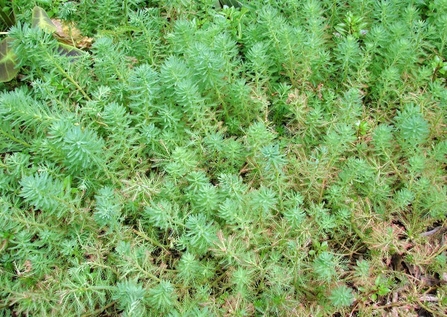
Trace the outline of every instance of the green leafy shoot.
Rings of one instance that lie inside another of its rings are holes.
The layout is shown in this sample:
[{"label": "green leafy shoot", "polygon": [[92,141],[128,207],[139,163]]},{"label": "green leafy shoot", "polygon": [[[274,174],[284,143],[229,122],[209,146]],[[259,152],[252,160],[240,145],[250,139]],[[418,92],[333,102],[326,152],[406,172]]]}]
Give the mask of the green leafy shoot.
[{"label": "green leafy shoot", "polygon": [[[8,37],[0,42],[0,82],[8,82],[17,76],[19,69],[17,66],[17,58],[11,46],[13,39]],[[32,14],[32,27],[41,29],[48,33],[55,33],[58,29],[51,20],[45,10],[40,7],[34,6]],[[60,42],[59,42],[57,50],[60,56],[75,57],[82,55],[83,51],[73,46]]]},{"label": "green leafy shoot", "polygon": [[[13,15],[14,21],[0,41],[0,316],[172,316],[446,316],[447,306],[447,84],[447,1],[306,0],[302,1],[192,0],[81,0],[0,0],[0,10]],[[20,80],[14,79],[20,67]]]}]

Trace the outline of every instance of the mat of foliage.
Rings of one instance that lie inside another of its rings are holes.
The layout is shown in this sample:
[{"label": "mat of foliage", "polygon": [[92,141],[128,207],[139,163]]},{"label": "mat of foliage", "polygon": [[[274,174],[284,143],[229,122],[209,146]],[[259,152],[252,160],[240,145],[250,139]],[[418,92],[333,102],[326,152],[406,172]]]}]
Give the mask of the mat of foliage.
[{"label": "mat of foliage", "polygon": [[[23,1],[12,2],[17,22],[8,32],[20,71],[15,80],[0,84],[0,316],[444,316],[447,308],[446,218],[447,208],[447,27],[447,1],[306,0],[242,1],[240,8],[221,6],[213,0],[137,0]],[[50,16],[81,32],[88,45],[71,42],[85,51],[78,56],[66,56],[58,50],[58,39],[41,29],[29,26],[33,5],[42,6]]]}]

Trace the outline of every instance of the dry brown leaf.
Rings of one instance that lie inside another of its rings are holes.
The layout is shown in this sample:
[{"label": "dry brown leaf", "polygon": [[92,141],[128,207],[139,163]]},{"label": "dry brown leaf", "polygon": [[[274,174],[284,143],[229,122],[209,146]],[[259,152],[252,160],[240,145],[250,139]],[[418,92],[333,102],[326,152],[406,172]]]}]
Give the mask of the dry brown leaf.
[{"label": "dry brown leaf", "polygon": [[56,26],[56,31],[55,33],[59,40],[65,43],[81,49],[91,48],[90,47],[94,39],[82,35],[80,30],[74,25],[76,24],[72,22],[68,22],[58,19],[52,19],[53,24]]}]

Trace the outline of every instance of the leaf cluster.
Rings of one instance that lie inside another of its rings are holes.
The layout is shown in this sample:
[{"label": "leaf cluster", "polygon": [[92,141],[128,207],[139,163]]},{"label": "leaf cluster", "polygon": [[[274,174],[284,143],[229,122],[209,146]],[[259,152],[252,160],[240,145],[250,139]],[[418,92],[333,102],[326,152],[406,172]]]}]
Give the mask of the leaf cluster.
[{"label": "leaf cluster", "polygon": [[44,7],[50,15],[75,25],[94,41],[75,57],[60,52],[60,41],[51,34],[29,24],[33,3],[14,2],[15,24],[8,32],[8,52],[13,52],[19,75],[0,87],[0,315],[147,316],[286,316],[397,315],[399,310],[409,315],[428,314],[441,317],[446,311],[446,252],[445,243],[447,199],[446,61],[445,1],[325,1],[217,1],[61,0]]}]

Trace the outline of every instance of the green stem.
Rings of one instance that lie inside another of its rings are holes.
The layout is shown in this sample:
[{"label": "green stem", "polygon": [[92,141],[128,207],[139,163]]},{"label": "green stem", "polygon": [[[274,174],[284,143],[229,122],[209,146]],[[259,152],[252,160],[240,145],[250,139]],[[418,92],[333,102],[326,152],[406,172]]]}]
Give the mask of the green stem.
[{"label": "green stem", "polygon": [[162,249],[167,252],[166,248],[161,244],[151,238],[144,233],[138,230],[134,229],[132,229],[133,232],[145,240],[156,246],[161,248]]},{"label": "green stem", "polygon": [[53,61],[54,66],[58,69],[60,73],[66,77],[77,89],[84,97],[86,100],[91,101],[91,99],[78,83],[61,67],[59,63],[56,62],[51,54],[47,53],[48,58]]},{"label": "green stem", "polygon": [[26,147],[30,147],[31,145],[24,141],[17,138],[1,129],[0,128],[0,133],[17,143],[18,143]]},{"label": "green stem", "polygon": [[117,303],[117,301],[113,301],[105,306],[97,309],[91,312],[81,315],[81,317],[95,316],[99,315],[107,309],[111,307]]}]

